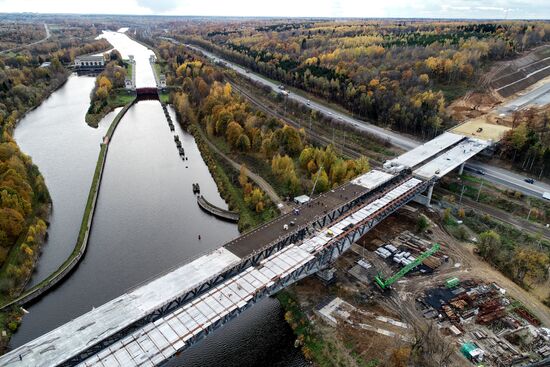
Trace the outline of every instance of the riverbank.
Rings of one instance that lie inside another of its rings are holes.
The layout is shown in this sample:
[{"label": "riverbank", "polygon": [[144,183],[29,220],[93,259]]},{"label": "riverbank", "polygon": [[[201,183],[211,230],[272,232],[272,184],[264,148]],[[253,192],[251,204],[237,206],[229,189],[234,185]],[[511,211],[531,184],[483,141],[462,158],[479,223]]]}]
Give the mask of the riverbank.
[{"label": "riverbank", "polygon": [[[71,254],[59,268],[44,280],[25,292],[22,292],[22,286],[18,296],[11,300],[1,306],[0,319],[0,325],[4,325],[4,330],[10,330],[6,334],[1,336],[0,353],[4,352],[7,346],[12,333],[16,330],[20,322],[22,314],[20,305],[35,299],[42,295],[57,284],[67,275],[68,275],[81,259],[86,251],[89,234],[92,224],[95,206],[99,192],[100,184],[106,160],[108,145],[120,121],[129,108],[134,104],[135,99],[133,99],[119,112],[113,120],[106,134],[101,146],[86,204],[76,244]],[[45,235],[45,225],[38,220],[37,224],[33,227],[29,227],[29,233],[32,232],[35,238],[37,235],[42,228]],[[40,253],[37,250],[35,254]],[[27,234],[27,238],[31,236]],[[36,259],[39,257],[35,255]]]},{"label": "riverbank", "polygon": [[126,105],[132,101],[135,97],[135,93],[129,91],[125,89],[116,89],[110,94],[107,99],[101,102],[90,100],[90,106],[85,116],[85,120],[87,124],[95,128],[96,128],[101,120],[109,113],[113,111],[117,108],[122,107]]},{"label": "riverbank", "polygon": [[211,151],[200,130],[196,125],[190,124],[187,129],[194,137],[202,157],[215,181],[221,196],[228,204],[230,210],[238,212],[240,216],[238,224],[239,232],[243,232],[268,221],[276,217],[277,213],[275,209],[268,209],[261,213],[257,213],[251,210],[245,202],[243,190],[238,186],[238,173],[226,162]]},{"label": "riverbank", "polygon": [[[15,296],[21,294],[30,280],[34,269],[38,261],[42,246],[47,235],[47,220],[51,212],[51,205],[45,205],[38,208],[39,213],[29,219],[27,228],[13,247],[0,272],[0,282],[3,284],[13,284],[8,291],[9,296]],[[12,334],[19,326],[23,313],[22,309],[15,305],[13,305],[0,310],[0,329],[3,331],[0,335],[0,355],[5,352]],[[6,295],[2,291],[1,302],[4,302]]]},{"label": "riverbank", "polygon": [[285,313],[284,319],[289,325],[293,331],[296,337],[295,347],[300,347],[303,354],[306,359],[315,363],[315,365],[322,367],[329,367],[333,365],[331,360],[328,360],[323,354],[325,347],[323,339],[316,334],[313,327],[294,296],[289,290],[281,290],[276,296]]},{"label": "riverbank", "polygon": [[[18,158],[27,165],[26,176],[33,193],[38,193],[37,197],[33,197],[31,203],[32,213],[24,219],[24,227],[16,241],[9,249],[9,253],[3,253],[4,258],[0,270],[0,305],[20,295],[29,282],[37,265],[43,244],[47,236],[48,223],[52,208],[51,199],[46,185],[38,167],[20,149],[16,142],[11,136],[18,123],[26,116],[40,105],[67,82],[70,72],[65,69],[59,74],[60,78],[53,79],[52,84],[47,86],[34,105],[22,111],[15,121],[6,125],[6,134],[2,139],[2,145],[11,144],[15,145],[12,158]],[[12,334],[19,326],[23,312],[19,307],[9,307],[0,311],[0,353],[4,353]]]}]

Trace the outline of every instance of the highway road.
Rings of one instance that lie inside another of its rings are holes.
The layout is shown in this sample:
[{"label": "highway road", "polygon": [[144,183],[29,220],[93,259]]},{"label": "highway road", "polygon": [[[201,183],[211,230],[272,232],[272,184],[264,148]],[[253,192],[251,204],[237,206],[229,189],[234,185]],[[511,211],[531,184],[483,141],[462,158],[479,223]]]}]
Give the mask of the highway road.
[{"label": "highway road", "polygon": [[[406,150],[412,149],[423,143],[419,140],[401,135],[395,132],[374,125],[365,121],[354,118],[321,104],[311,101],[304,97],[293,93],[289,93],[288,98],[306,105],[310,108],[333,118],[352,125],[356,128],[367,132],[373,135],[387,140],[393,145]],[[550,192],[550,185],[536,180],[534,184],[530,184],[524,181],[525,176],[511,171],[490,165],[478,162],[470,162],[464,167],[474,174],[482,177],[488,181],[504,186],[530,196],[541,198],[544,192]],[[185,46],[202,53],[207,57],[213,60],[223,61],[227,67],[232,69],[250,79],[272,88],[273,90],[278,91],[278,87],[281,83],[275,83],[263,76],[252,72],[234,63],[228,61],[214,54],[194,45],[185,44]],[[181,44],[179,41],[167,37],[160,37],[174,43]],[[478,174],[479,171],[484,171],[483,175]]]}]

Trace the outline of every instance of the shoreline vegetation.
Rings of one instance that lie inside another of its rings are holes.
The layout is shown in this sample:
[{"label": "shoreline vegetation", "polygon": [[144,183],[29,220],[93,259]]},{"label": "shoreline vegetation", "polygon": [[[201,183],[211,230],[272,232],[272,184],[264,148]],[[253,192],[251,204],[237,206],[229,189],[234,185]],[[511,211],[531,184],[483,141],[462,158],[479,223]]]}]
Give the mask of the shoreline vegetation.
[{"label": "shoreline vegetation", "polygon": [[121,54],[116,50],[112,50],[106,57],[106,68],[97,76],[95,85],[90,96],[90,105],[85,116],[86,123],[90,126],[96,128],[101,120],[110,112],[131,102],[135,97],[135,93],[125,89],[125,78],[128,77],[132,79],[132,74],[134,65],[127,60],[123,60]]},{"label": "shoreline vegetation", "polygon": [[94,107],[92,103],[85,116],[85,121],[88,125],[92,127],[97,128],[100,121],[109,113],[113,111],[117,108],[122,107],[132,101],[135,97],[135,93],[130,93],[124,89],[118,89],[111,92],[107,99],[105,104],[103,104],[97,111]]},{"label": "shoreline vegetation", "polygon": [[[42,245],[47,236],[47,229],[52,207],[51,199],[43,177],[31,158],[21,151],[12,136],[14,130],[24,116],[42,104],[54,92],[66,83],[71,73],[65,66],[71,63],[76,56],[100,51],[108,48],[109,44],[106,40],[95,40],[95,30],[84,27],[56,27],[52,32],[52,37],[45,43],[0,56],[0,126],[1,130],[0,151],[0,304],[4,304],[22,293],[31,278],[40,255]],[[24,311],[19,307],[13,306],[0,311],[0,353],[4,352],[8,345],[11,335],[18,327]],[[27,32],[27,28],[22,25],[18,32]],[[0,43],[5,40],[0,35]]]},{"label": "shoreline vegetation", "polygon": [[238,212],[240,216],[238,224],[238,229],[241,233],[258,226],[276,217],[278,213],[273,206],[259,215],[254,211],[249,208],[244,199],[244,193],[242,188],[238,184],[238,176],[241,176],[233,168],[214,152],[211,152],[199,127],[194,125],[189,125],[187,129],[193,136],[196,142],[202,157],[206,164],[215,182],[221,197],[226,201],[230,210]]},{"label": "shoreline vegetation", "polygon": [[[18,305],[20,301],[27,302],[40,296],[53,287],[67,275],[78,263],[84,254],[86,249],[88,238],[92,225],[96,202],[100,189],[100,184],[107,155],[108,143],[111,139],[120,121],[127,111],[135,103],[135,97],[115,116],[105,136],[106,140],[101,145],[96,166],[92,180],[77,240],[74,249],[70,255],[59,267],[59,268],[42,281],[24,293],[23,290],[24,286],[20,289],[18,297],[12,297],[14,298],[6,303],[4,297],[0,298],[3,305],[0,306],[0,321],[11,331],[4,337],[2,334],[2,342],[0,345],[0,353],[4,352],[12,333],[17,330],[23,313],[20,306]],[[29,243],[29,237],[34,236],[43,240],[46,235],[46,227],[45,222],[39,218],[34,226],[29,226],[27,238],[27,243]],[[21,248],[28,252],[27,248],[22,245]],[[38,257],[36,254],[35,261]]]}]

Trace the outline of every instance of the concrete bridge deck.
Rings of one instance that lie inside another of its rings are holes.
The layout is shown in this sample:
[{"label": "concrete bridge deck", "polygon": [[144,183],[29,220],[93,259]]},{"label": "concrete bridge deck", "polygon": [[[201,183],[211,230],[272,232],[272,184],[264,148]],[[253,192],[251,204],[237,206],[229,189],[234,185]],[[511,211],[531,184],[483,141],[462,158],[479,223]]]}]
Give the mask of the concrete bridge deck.
[{"label": "concrete bridge deck", "polygon": [[137,331],[83,362],[79,366],[130,366],[135,365],[152,366],[160,363],[197,341],[209,332],[220,326],[259,300],[318,270],[346,250],[364,232],[360,230],[370,229],[369,221],[381,216],[378,221],[392,213],[391,207],[398,208],[410,200],[416,192],[425,189],[424,182],[415,178],[410,178],[378,199],[352,211],[340,221],[323,229],[297,245],[292,244],[265,259],[257,266],[249,268],[224,282],[193,301]]},{"label": "concrete bridge deck", "polygon": [[[286,214],[228,243],[222,247],[169,272],[164,275],[121,296],[5,355],[0,358],[0,366],[35,366],[74,365],[90,355],[94,355],[113,343],[120,340],[133,330],[137,330],[180,308],[210,289],[253,266],[258,265],[263,260],[278,253],[295,242],[301,241],[312,232],[332,223],[346,213],[359,207],[374,202],[395,186],[402,183],[406,176],[396,176],[377,171],[371,171],[360,178],[319,196],[300,208],[300,215]],[[294,219],[296,224],[287,231],[283,229],[283,225],[288,223]]]},{"label": "concrete bridge deck", "polygon": [[[352,243],[386,217],[429,188],[430,193],[435,181],[454,167],[479,152],[483,147],[470,139],[442,138],[446,147],[439,150],[436,158],[419,169],[428,172],[413,177],[409,168],[394,174],[374,170],[320,196],[301,206],[299,215],[288,213],[230,242],[218,249],[200,257],[124,294],[117,298],[0,357],[0,366],[101,366],[156,365],[189,346],[242,312],[263,297],[273,294],[292,283],[323,268],[348,248]],[[442,173],[432,172],[434,165],[444,165]],[[423,162],[434,155],[427,151],[429,158],[419,157],[416,161]],[[295,223],[285,231],[285,224]]]}]

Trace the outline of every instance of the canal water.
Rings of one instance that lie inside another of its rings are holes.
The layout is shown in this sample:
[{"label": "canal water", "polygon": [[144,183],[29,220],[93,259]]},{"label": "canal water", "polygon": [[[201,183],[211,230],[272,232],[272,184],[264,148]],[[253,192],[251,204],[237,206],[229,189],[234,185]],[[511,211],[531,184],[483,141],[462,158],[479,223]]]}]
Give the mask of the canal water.
[{"label": "canal water", "polygon": [[[198,182],[205,197],[216,205],[225,206],[192,137],[175,124],[188,160],[184,162],[180,157],[159,101],[140,101],[130,109],[121,121],[110,144],[86,255],[68,279],[28,308],[20,328],[12,339],[12,347],[17,347],[98,306],[162,272],[221,245],[238,235],[236,225],[221,221],[201,211],[192,192],[192,183]],[[33,284],[43,279],[68,257],[75,243],[101,140],[113,117],[114,112],[101,121],[98,129],[88,128],[84,120],[94,79],[75,75],[46,101],[22,120],[14,136],[24,152],[31,155],[45,177],[54,204],[48,240],[44,247],[37,272],[32,279]],[[277,301],[271,298],[263,301],[170,362],[171,366],[304,366],[305,362],[298,349],[293,346],[294,338]],[[136,51],[127,46],[124,52],[135,56],[140,84],[151,86],[150,76],[139,77],[140,65],[146,64],[151,75],[147,53],[140,51],[141,45],[134,43]],[[108,37],[115,47],[132,41],[122,34],[115,34],[117,42]],[[170,109],[174,122],[174,111]]]},{"label": "canal water", "polygon": [[126,34],[118,32],[108,31],[104,31],[102,35],[97,38],[106,38],[120,53],[123,58],[127,59],[130,55],[134,56],[134,60],[136,61],[136,88],[147,87],[153,87],[156,85],[154,76],[149,61],[150,56],[154,55],[153,51],[129,38]]},{"label": "canal water", "polygon": [[[26,115],[17,126],[14,137],[23,152],[31,156],[45,178],[53,203],[53,210],[48,231],[48,239],[43,247],[43,252],[29,286],[35,285],[52,273],[63,263],[73,250],[78,233],[92,177],[100,147],[99,143],[106,130],[107,124],[103,123],[96,129],[90,128],[83,120],[89,104],[90,92],[94,85],[95,78],[91,77],[74,75],[69,77],[67,83],[52,95],[37,108]],[[110,121],[114,116],[113,112],[104,119]]]}]

